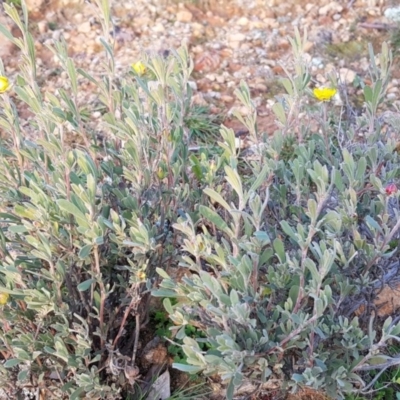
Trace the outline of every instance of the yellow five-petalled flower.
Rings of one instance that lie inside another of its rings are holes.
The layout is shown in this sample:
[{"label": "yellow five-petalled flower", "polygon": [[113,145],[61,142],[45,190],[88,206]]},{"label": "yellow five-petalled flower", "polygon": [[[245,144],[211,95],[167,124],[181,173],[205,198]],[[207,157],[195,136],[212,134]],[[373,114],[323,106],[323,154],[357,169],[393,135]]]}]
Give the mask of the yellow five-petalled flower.
[{"label": "yellow five-petalled flower", "polygon": [[133,64],[132,65],[133,70],[140,76],[144,74],[146,72],[146,68],[144,64],[140,61],[137,62]]},{"label": "yellow five-petalled flower", "polygon": [[314,88],[313,91],[314,96],[320,101],[329,101],[337,92],[338,91],[334,88]]},{"label": "yellow five-petalled flower", "polygon": [[8,78],[4,76],[0,76],[0,93],[5,93],[3,92],[7,91],[10,86]]},{"label": "yellow five-petalled flower", "polygon": [[4,305],[8,302],[9,298],[9,294],[5,293],[0,293],[0,306]]}]

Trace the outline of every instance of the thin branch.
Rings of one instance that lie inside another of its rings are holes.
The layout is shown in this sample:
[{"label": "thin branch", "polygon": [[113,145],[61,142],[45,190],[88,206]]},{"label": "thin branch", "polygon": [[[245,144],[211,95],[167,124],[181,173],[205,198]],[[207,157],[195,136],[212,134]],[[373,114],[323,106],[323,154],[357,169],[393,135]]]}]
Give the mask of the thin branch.
[{"label": "thin branch", "polygon": [[370,23],[365,22],[363,23],[359,23],[358,26],[362,28],[368,29],[387,30],[397,29],[397,25],[395,24],[389,24],[376,22]]},{"label": "thin branch", "polygon": [[396,224],[393,228],[385,238],[381,246],[380,247],[379,253],[369,262],[364,271],[364,276],[367,274],[370,269],[382,256],[381,254],[380,254],[387,244],[391,241],[393,237],[397,232],[400,228],[400,218],[399,218]]},{"label": "thin branch", "polygon": [[132,357],[132,361],[131,361],[133,366],[135,365],[135,361],[137,353],[139,339],[140,327],[140,315],[138,312],[135,317],[136,322],[135,331],[135,339],[133,349]]},{"label": "thin branch", "polygon": [[393,366],[400,365],[400,356],[397,357],[385,363],[370,365],[362,365],[353,369],[353,371],[369,371],[379,369],[386,369]]},{"label": "thin branch", "polygon": [[333,188],[333,181],[324,196],[319,199],[316,212],[316,216],[315,221],[311,221],[308,234],[306,241],[307,245],[302,250],[301,261],[301,265],[302,273],[300,277],[299,291],[294,308],[293,309],[293,313],[297,313],[301,307],[301,303],[304,298],[305,273],[305,263],[306,259],[312,240],[314,236],[317,232],[316,228],[318,219],[329,198]]},{"label": "thin branch", "polygon": [[[100,263],[99,250],[97,245],[94,250],[95,266],[95,272],[99,282],[100,290],[100,309],[99,313],[100,331],[100,337],[101,347],[103,350],[105,345],[104,330],[104,313],[106,297],[105,287],[102,278]],[[92,287],[93,289],[93,284]]]},{"label": "thin branch", "polygon": [[[374,386],[374,385],[382,374],[386,371],[387,368],[385,368],[381,370],[374,378],[361,392],[367,394],[375,392],[374,390],[370,391],[369,390],[370,388]],[[390,384],[386,385],[389,386]],[[382,389],[384,388],[379,388]]]},{"label": "thin branch", "polygon": [[289,335],[279,343],[279,345],[273,347],[265,352],[255,354],[257,355],[255,356],[264,356],[269,354],[283,347],[292,339],[299,334],[304,330],[304,328],[313,323],[317,320],[318,316],[316,315],[312,315],[314,316],[301,325],[296,329]]},{"label": "thin branch", "polygon": [[123,330],[125,326],[126,320],[135,302],[135,296],[133,296],[129,305],[126,309],[118,332],[114,340],[112,345],[112,349],[114,349],[119,339],[122,334]]}]

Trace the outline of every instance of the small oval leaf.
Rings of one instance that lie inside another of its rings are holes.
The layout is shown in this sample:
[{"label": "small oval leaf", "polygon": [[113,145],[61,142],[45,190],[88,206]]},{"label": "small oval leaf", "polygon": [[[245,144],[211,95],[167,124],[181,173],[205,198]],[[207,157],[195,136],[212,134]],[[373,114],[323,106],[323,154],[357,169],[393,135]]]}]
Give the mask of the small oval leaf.
[{"label": "small oval leaf", "polygon": [[81,283],[77,286],[77,289],[81,292],[86,291],[92,284],[92,283],[96,281],[93,279],[89,279]]}]

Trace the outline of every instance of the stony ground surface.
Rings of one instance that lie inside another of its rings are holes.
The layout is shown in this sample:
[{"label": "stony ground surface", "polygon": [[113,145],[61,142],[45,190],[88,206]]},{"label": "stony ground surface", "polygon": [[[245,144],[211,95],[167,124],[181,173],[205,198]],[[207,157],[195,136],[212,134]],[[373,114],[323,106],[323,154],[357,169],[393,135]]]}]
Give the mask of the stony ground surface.
[{"label": "stony ground surface", "polygon": [[[193,77],[196,87],[193,102],[210,106],[211,111],[225,115],[225,123],[239,132],[242,128],[239,123],[231,119],[233,109],[240,106],[233,93],[241,80],[245,80],[251,89],[253,98],[258,110],[260,129],[271,134],[276,127],[271,108],[275,95],[282,91],[278,81],[284,74],[284,68],[292,69],[289,37],[293,37],[294,28],[307,29],[306,55],[311,65],[312,85],[325,84],[327,72],[335,70],[350,96],[356,102],[361,93],[357,80],[368,82],[368,42],[373,44],[375,51],[379,52],[382,40],[390,40],[395,53],[392,78],[388,91],[386,104],[400,107],[400,59],[398,49],[400,42],[399,28],[385,16],[387,9],[396,6],[396,1],[370,0],[343,0],[339,1],[321,0],[207,0],[187,1],[179,3],[172,0],[114,0],[112,9],[115,28],[115,55],[118,74],[124,75],[133,63],[140,59],[142,53],[163,53],[185,42],[195,62]],[[78,66],[97,76],[102,75],[103,48],[99,39],[102,34],[98,11],[94,3],[77,0],[27,0],[31,15],[31,27],[36,39],[35,44],[38,57],[38,75],[44,90],[52,92],[65,84],[66,73],[60,71],[60,65],[52,52],[47,46],[63,36],[69,47],[69,52]],[[17,49],[0,37],[0,55],[5,66],[6,73],[12,80],[18,71],[19,57]],[[81,102],[94,108],[98,101],[97,96],[85,82],[81,82]],[[18,36],[18,31],[1,12],[0,21]],[[318,394],[307,393],[304,398],[321,399]],[[95,120],[100,117],[100,113],[93,109],[91,117]]]},{"label": "stony ground surface", "polygon": [[[274,119],[270,110],[275,95],[282,91],[277,79],[284,74],[282,66],[290,69],[290,43],[287,37],[293,37],[294,27],[307,30],[306,56],[309,60],[312,70],[312,84],[325,84],[327,72],[335,70],[351,95],[358,96],[361,92],[354,84],[359,78],[368,80],[368,57],[367,43],[371,42],[377,52],[383,40],[392,40],[394,47],[400,46],[400,33],[396,27],[385,15],[388,9],[396,6],[396,0],[348,0],[332,1],[288,0],[284,2],[277,0],[189,0],[180,3],[173,0],[114,0],[112,9],[115,28],[115,45],[117,65],[117,74],[124,74],[143,52],[160,53],[179,46],[182,42],[187,44],[195,61],[195,70],[193,76],[197,89],[193,100],[199,104],[209,105],[214,112],[221,112],[229,118],[234,107],[239,106],[233,92],[241,80],[245,80],[251,88],[254,102],[257,106],[260,126],[267,132],[274,131]],[[103,48],[99,39],[102,34],[98,11],[94,3],[81,0],[27,0],[31,12],[32,28],[35,34],[40,78],[45,89],[52,91],[64,85],[66,72],[59,72],[59,64],[47,45],[63,36],[69,45],[69,51],[78,66],[88,70],[95,75],[102,73]],[[14,75],[18,66],[18,51],[2,37],[0,51],[8,75]],[[399,102],[400,58],[394,57],[393,78],[388,91],[388,101]],[[92,104],[96,102],[96,96],[83,86],[83,103]],[[16,36],[19,32],[1,15],[0,22],[7,24]],[[233,125],[237,131],[241,128],[233,122],[226,121],[228,125]],[[100,117],[99,113],[93,112],[93,118]]]}]

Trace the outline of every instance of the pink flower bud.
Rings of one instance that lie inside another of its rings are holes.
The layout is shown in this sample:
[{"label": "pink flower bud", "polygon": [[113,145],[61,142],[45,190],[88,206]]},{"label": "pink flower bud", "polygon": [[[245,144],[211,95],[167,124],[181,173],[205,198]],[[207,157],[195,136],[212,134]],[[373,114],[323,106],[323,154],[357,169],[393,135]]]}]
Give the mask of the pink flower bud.
[{"label": "pink flower bud", "polygon": [[388,185],[387,185],[385,189],[386,194],[390,196],[391,195],[397,192],[398,191],[397,186],[393,183]]}]

